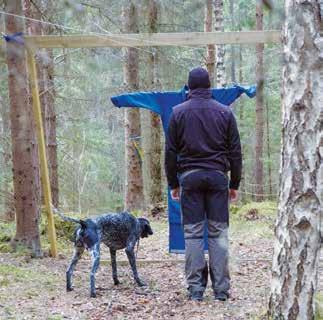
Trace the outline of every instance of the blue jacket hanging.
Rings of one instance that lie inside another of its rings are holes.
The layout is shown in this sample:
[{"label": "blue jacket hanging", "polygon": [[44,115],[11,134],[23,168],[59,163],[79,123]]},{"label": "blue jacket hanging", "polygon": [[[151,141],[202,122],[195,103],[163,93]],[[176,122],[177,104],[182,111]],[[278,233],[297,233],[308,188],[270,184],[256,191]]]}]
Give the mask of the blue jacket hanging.
[{"label": "blue jacket hanging", "polygon": [[[180,91],[152,92],[140,92],[128,93],[111,97],[111,100],[114,105],[118,107],[135,107],[148,109],[159,114],[161,117],[165,134],[166,134],[169,120],[173,107],[187,100],[188,96],[188,87],[184,86]],[[180,253],[184,252],[184,238],[181,223],[181,218],[179,206],[179,203],[171,199],[169,189],[168,191],[168,201],[169,231],[169,251],[175,253]],[[223,88],[215,88],[211,89],[212,93],[212,98],[225,105],[229,106],[244,93],[249,97],[252,98],[256,95],[256,86],[243,87],[236,84],[235,86]]]}]

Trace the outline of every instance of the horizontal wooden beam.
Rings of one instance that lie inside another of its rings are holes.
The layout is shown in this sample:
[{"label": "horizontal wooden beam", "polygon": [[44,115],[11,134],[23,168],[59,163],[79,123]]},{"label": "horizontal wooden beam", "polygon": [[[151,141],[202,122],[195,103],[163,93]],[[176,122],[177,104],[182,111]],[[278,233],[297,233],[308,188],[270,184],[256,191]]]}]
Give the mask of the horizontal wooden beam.
[{"label": "horizontal wooden beam", "polygon": [[118,34],[96,35],[89,35],[37,36],[26,36],[25,39],[28,45],[40,48],[84,48],[107,47],[124,47],[163,46],[201,46],[209,44],[245,44],[268,43],[281,43],[280,31],[273,30],[267,31],[250,31],[228,32],[201,32],[179,33],[160,33]]}]

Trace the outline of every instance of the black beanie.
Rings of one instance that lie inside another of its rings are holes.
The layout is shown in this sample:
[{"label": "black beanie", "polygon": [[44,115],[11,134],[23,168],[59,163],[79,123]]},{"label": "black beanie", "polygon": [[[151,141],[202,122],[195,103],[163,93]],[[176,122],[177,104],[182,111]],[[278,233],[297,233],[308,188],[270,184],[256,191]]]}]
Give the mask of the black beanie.
[{"label": "black beanie", "polygon": [[208,71],[203,68],[199,67],[193,69],[189,72],[188,85],[189,89],[192,90],[198,88],[210,88],[210,81]]}]

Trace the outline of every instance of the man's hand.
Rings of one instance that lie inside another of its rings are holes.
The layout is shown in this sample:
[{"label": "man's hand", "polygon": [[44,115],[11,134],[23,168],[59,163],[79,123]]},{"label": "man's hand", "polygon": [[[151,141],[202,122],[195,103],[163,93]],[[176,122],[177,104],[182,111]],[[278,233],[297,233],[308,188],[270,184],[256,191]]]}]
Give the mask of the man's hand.
[{"label": "man's hand", "polygon": [[180,199],[179,194],[180,194],[179,189],[180,191],[179,187],[171,190],[171,194],[172,200],[177,201],[179,201],[179,197]]},{"label": "man's hand", "polygon": [[238,200],[238,191],[234,189],[229,189],[229,197],[230,201],[235,202]]}]

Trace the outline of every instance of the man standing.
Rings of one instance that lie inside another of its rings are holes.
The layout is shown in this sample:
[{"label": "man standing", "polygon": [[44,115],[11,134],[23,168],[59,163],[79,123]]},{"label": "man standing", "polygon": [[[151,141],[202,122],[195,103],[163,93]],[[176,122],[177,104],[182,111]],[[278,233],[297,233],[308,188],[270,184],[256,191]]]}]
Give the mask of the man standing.
[{"label": "man standing", "polygon": [[[173,200],[180,200],[185,242],[185,270],[189,296],[192,300],[201,301],[207,284],[208,274],[208,268],[204,253],[204,234],[205,224],[207,225],[208,233],[209,270],[215,299],[225,301],[229,296],[230,280],[228,266],[228,228],[229,218],[228,197],[233,201],[237,200],[238,195],[237,190],[240,184],[242,161],[240,139],[235,118],[229,107],[220,104],[212,98],[208,72],[202,68],[196,68],[190,71],[188,80],[189,94],[189,99],[185,102],[174,107],[170,118],[166,143],[165,166],[168,182]],[[227,174],[230,170],[230,182]]]}]

